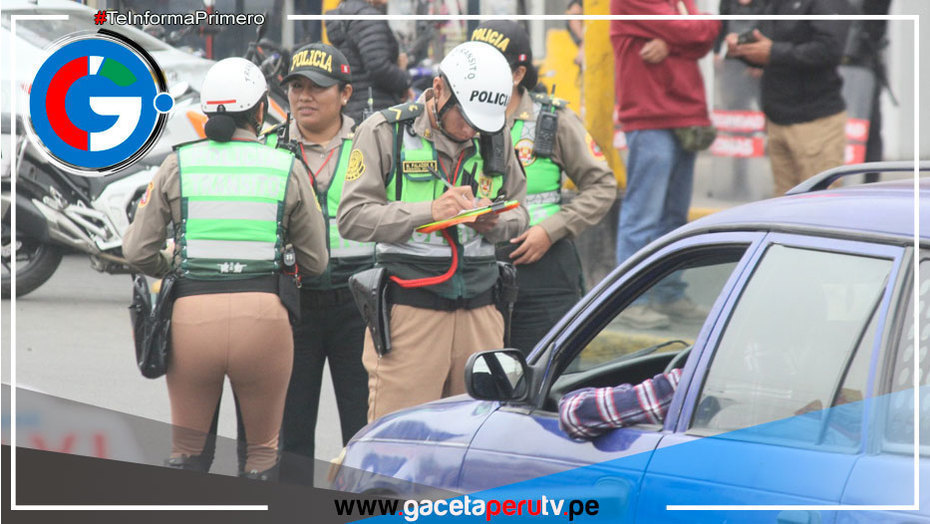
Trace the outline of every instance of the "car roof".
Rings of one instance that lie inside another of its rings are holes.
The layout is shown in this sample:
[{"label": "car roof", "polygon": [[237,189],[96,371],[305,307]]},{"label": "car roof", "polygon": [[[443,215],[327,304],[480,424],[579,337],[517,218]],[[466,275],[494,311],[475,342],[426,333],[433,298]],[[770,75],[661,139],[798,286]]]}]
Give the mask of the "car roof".
[{"label": "car roof", "polygon": [[[851,186],[788,196],[754,202],[712,214],[688,224],[680,232],[685,233],[689,230],[803,230],[841,236],[858,237],[869,236],[892,237],[913,242],[915,225],[914,179]],[[919,208],[921,245],[930,240],[930,178],[922,177],[918,179]]]}]

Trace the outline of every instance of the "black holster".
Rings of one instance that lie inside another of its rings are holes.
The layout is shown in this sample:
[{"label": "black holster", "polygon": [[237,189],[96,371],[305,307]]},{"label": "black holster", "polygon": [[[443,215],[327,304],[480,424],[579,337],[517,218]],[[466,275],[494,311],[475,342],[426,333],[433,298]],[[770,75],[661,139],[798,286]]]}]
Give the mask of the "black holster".
[{"label": "black holster", "polygon": [[363,319],[369,328],[377,355],[382,356],[391,351],[390,330],[390,307],[387,299],[388,279],[387,271],[382,267],[376,267],[352,275],[349,279],[349,288]]},{"label": "black holster", "polygon": [[511,323],[514,306],[518,295],[517,270],[511,263],[507,262],[498,261],[499,278],[494,288],[494,302],[497,308],[502,314],[504,322],[504,347],[509,347],[510,343],[511,327]]},{"label": "black holster", "polygon": [[281,272],[278,276],[278,295],[281,301],[288,313],[291,325],[295,325],[299,324],[301,316],[300,299],[300,294],[296,278],[292,275]]},{"label": "black holster", "polygon": [[301,316],[300,295],[300,277],[297,271],[296,258],[293,248],[290,244],[286,246],[284,254],[282,258],[283,266],[283,270],[278,273],[277,286],[277,292],[282,304],[288,312],[289,318],[291,325],[296,325],[300,323]]}]

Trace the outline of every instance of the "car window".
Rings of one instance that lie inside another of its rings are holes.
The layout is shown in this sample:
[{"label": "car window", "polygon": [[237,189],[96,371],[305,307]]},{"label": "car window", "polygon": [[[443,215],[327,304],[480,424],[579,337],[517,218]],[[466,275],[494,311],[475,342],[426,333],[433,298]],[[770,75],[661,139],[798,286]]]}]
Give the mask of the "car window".
[{"label": "car window", "polygon": [[[80,31],[95,32],[100,28],[94,25],[92,18],[93,13],[88,11],[34,8],[27,10],[4,11],[2,15],[2,24],[4,28],[10,29],[10,14],[44,15],[65,13],[69,15],[69,19],[61,20],[19,21],[16,28],[16,36],[41,49],[45,49],[48,45],[66,35]],[[142,46],[146,51],[153,52],[168,50],[172,48],[161,41],[134,27],[107,24],[105,28],[125,36]]]},{"label": "car window", "polygon": [[913,393],[915,348],[919,357],[920,411],[920,438],[921,454],[930,456],[930,387],[930,359],[927,354],[930,349],[930,308],[927,303],[930,299],[930,260],[923,260],[920,264],[920,282],[917,290],[919,307],[918,314],[918,330],[916,334],[913,320],[914,304],[912,299],[908,299],[894,365],[891,383],[891,393],[887,398],[889,404],[885,427],[885,450],[909,453],[913,453],[914,412]]},{"label": "car window", "polygon": [[859,439],[859,414],[848,410],[830,410],[830,420],[820,420],[823,409],[846,404],[858,407],[866,392],[870,358],[874,344],[880,299],[884,295],[893,260],[775,245],[768,248],[744,289],[721,335],[693,416],[691,429],[706,434],[739,429],[810,413],[810,432],[790,437],[820,444],[854,445]]},{"label": "car window", "polygon": [[680,256],[679,263],[671,265],[659,279],[636,291],[632,297],[626,294],[615,299],[615,312],[565,369],[565,374],[585,372],[604,367],[642,351],[678,352],[693,344],[721,290],[745,251],[745,247],[728,246],[714,249],[703,248],[700,252]]}]

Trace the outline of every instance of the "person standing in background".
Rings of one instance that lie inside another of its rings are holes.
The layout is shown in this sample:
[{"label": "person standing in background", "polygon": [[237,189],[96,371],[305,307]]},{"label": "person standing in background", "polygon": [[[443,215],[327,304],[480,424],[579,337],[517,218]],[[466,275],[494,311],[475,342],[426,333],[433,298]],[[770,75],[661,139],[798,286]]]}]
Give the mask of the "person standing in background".
[{"label": "person standing in background", "polygon": [[[850,23],[846,21],[777,19],[761,21],[751,34],[750,41],[739,42],[739,34],[729,33],[726,38],[730,56],[740,58],[753,66],[764,68],[761,83],[761,105],[766,117],[767,147],[772,167],[776,196],[781,195],[814,174],[844,164],[846,139],[846,105],[842,95],[842,79],[838,70],[846,43]],[[850,14],[852,10],[846,0],[797,0],[792,2],[771,1],[765,14],[785,16]]]},{"label": "person standing in background", "polygon": [[[330,20],[326,22],[327,35],[333,45],[345,55],[353,73],[353,94],[343,112],[359,124],[367,116],[370,86],[373,113],[395,105],[407,98],[411,80],[407,72],[408,63],[407,54],[400,52],[398,42],[386,20],[359,19],[355,20]],[[388,0],[343,0],[336,9],[327,12],[328,15],[384,15]]]},{"label": "person standing in background", "polygon": [[[646,244],[686,223],[691,200],[696,153],[685,149],[677,131],[710,126],[703,80],[697,61],[711,50],[720,28],[719,20],[612,20],[610,31],[615,57],[615,82],[620,121],[627,139],[628,151],[626,191],[620,207],[616,263],[621,264]],[[627,310],[624,321],[643,329],[667,327],[671,317],[702,318],[707,315],[684,295],[684,285],[676,282],[655,290],[648,302],[636,303]],[[611,0],[611,15],[685,15],[698,13],[694,0]]]}]

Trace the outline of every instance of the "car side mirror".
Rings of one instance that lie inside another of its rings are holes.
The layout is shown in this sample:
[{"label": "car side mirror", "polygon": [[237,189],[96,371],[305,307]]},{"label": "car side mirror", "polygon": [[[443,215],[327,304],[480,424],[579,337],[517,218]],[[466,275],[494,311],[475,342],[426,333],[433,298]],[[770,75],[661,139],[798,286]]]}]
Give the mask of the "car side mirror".
[{"label": "car side mirror", "polygon": [[524,356],[519,350],[511,349],[478,352],[469,358],[465,370],[465,381],[468,394],[477,400],[518,401],[525,400],[528,395],[528,368]]}]

